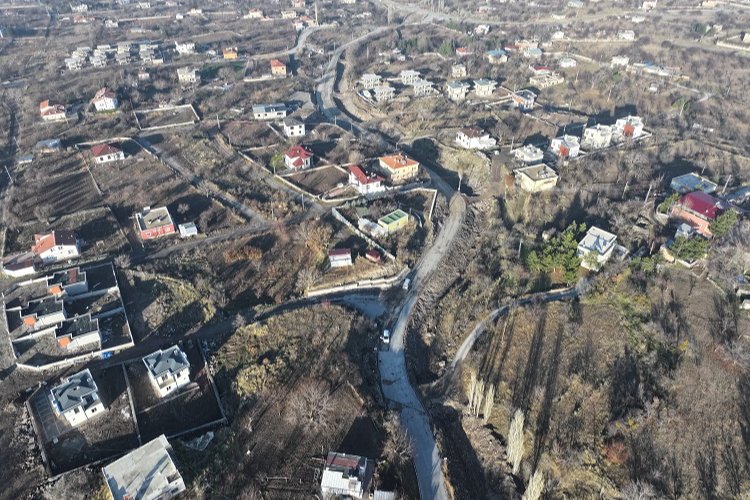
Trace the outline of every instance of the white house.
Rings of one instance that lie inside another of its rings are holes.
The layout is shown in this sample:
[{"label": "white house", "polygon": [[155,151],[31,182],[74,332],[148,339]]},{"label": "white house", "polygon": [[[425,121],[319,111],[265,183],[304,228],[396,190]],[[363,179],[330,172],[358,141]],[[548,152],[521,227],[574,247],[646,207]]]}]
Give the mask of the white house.
[{"label": "white house", "polygon": [[490,97],[494,91],[497,86],[497,82],[493,80],[484,79],[474,80],[474,87],[475,93],[477,97]]},{"label": "white house", "polygon": [[97,92],[92,102],[97,112],[116,110],[118,106],[118,100],[115,92],[105,86]]},{"label": "white house", "polygon": [[511,98],[513,106],[523,111],[529,111],[533,109],[537,95],[537,94],[532,91],[528,89],[523,89],[518,91],[511,94]]},{"label": "white house", "polygon": [[125,158],[124,152],[120,149],[114,146],[107,144],[99,144],[91,147],[91,153],[94,159],[95,163],[100,164],[124,160]]},{"label": "white house", "polygon": [[329,264],[331,268],[347,267],[353,265],[352,257],[352,253],[350,249],[333,249],[328,251],[328,258]]},{"label": "white house", "polygon": [[43,298],[29,301],[28,304],[20,309],[20,313],[21,319],[25,327],[30,331],[38,331],[50,326],[61,323],[67,319],[67,313],[62,299],[54,296],[48,296]]},{"label": "white house", "polygon": [[178,54],[183,55],[191,54],[195,53],[195,43],[191,42],[175,42],[175,49]]},{"label": "white house", "polygon": [[513,150],[514,157],[525,164],[533,164],[538,163],[542,161],[544,157],[544,152],[539,148],[531,144],[529,144]]},{"label": "white house", "polygon": [[491,138],[489,134],[476,127],[471,127],[469,128],[463,128],[457,132],[456,141],[459,146],[466,149],[488,149],[496,146],[497,142],[494,138]]},{"label": "white house", "polygon": [[300,137],[305,136],[306,132],[306,127],[304,122],[296,118],[288,118],[283,120],[283,124],[284,134],[288,137]]},{"label": "white house", "polygon": [[40,115],[43,121],[51,122],[54,121],[64,121],[66,118],[66,113],[64,105],[55,104],[51,104],[49,100],[46,100],[41,102],[39,106],[40,110]]},{"label": "white house", "polygon": [[373,96],[377,102],[384,102],[393,99],[395,93],[395,89],[388,85],[380,85],[382,86],[377,86],[372,89]]},{"label": "white house", "polygon": [[618,142],[619,142],[629,139],[634,139],[639,138],[643,133],[644,125],[641,117],[630,115],[620,119],[618,119],[613,127],[613,139]]},{"label": "white house", "polygon": [[160,397],[164,397],[176,390],[189,384],[190,382],[190,364],[185,353],[176,345],[164,350],[159,350],[143,358],[152,385]]},{"label": "white house", "polygon": [[188,223],[178,224],[178,231],[181,238],[186,238],[198,235],[198,229],[194,222],[186,222]]},{"label": "white house", "polygon": [[564,57],[564,58],[559,59],[558,64],[560,68],[573,68],[577,66],[577,61],[574,59],[570,57]]},{"label": "white house", "polygon": [[622,30],[624,31],[619,31],[617,34],[617,38],[621,40],[632,41],[634,41],[636,37],[635,32],[632,30]]},{"label": "white house", "polygon": [[431,95],[433,92],[433,83],[427,80],[423,79],[417,79],[412,85],[414,92],[415,97]]},{"label": "white house", "polygon": [[98,395],[98,388],[89,370],[87,369],[66,378],[64,383],[51,389],[50,394],[51,405],[55,414],[66,419],[74,427],[79,425],[105,412],[105,408]]},{"label": "white house", "polygon": [[194,84],[200,82],[200,75],[197,69],[185,67],[183,68],[177,68],[177,74],[179,83],[186,84]]},{"label": "white house", "polygon": [[372,460],[356,455],[348,455],[343,453],[329,452],[321,478],[321,493],[323,498],[338,497],[345,497],[357,499],[363,499],[369,490],[374,470],[374,464]]},{"label": "white house", "polygon": [[276,103],[266,105],[262,104],[258,105],[253,105],[252,109],[253,115],[256,120],[271,120],[281,118],[285,118],[287,114],[287,108],[285,104]]},{"label": "white house", "polygon": [[49,233],[43,234],[34,234],[34,241],[31,251],[45,263],[52,263],[76,258],[80,256],[80,244],[75,233],[71,231],[61,230],[54,230]]},{"label": "white house", "polygon": [[451,74],[452,78],[456,79],[465,78],[467,75],[467,70],[465,65],[463,64],[456,64],[452,66],[451,70]]},{"label": "white house", "polygon": [[613,134],[612,127],[607,125],[596,124],[595,126],[585,128],[582,136],[581,145],[585,150],[593,150],[607,148],[611,143]]},{"label": "white house", "polygon": [[615,248],[617,236],[594,226],[592,226],[587,232],[583,239],[579,243],[577,247],[577,254],[581,259],[581,266],[590,270],[597,270],[610,259]]},{"label": "white house", "polygon": [[447,91],[449,99],[456,101],[461,101],[465,100],[468,93],[471,87],[468,83],[460,81],[452,81],[447,83]]},{"label": "white house", "polygon": [[309,150],[304,147],[299,145],[296,145],[289,148],[284,155],[284,163],[287,168],[297,170],[308,168],[312,165],[313,155]]},{"label": "white house", "polygon": [[408,85],[412,85],[421,78],[421,72],[414,70],[404,70],[400,72],[399,77],[401,79],[401,83],[406,86]]},{"label": "white house", "polygon": [[98,319],[92,317],[89,313],[68,319],[57,325],[54,330],[55,338],[57,343],[60,348],[69,349],[77,349],[81,347],[90,346],[95,344],[98,348],[101,344],[101,335],[100,333]]},{"label": "white house", "polygon": [[563,135],[563,136],[552,139],[549,150],[554,155],[561,159],[574,158],[578,156],[580,152],[580,145],[578,137],[570,135]]},{"label": "white house", "polygon": [[627,67],[629,63],[629,57],[627,56],[613,56],[610,63],[610,67],[614,68],[617,67]]},{"label": "white house", "polygon": [[385,191],[384,178],[372,172],[368,173],[363,168],[358,165],[349,166],[349,184],[353,186],[359,193],[365,195]]},{"label": "white house", "polygon": [[167,500],[175,497],[186,489],[183,479],[173,459],[174,452],[166,437],[163,434],[101,469],[108,488],[114,500],[156,500]]},{"label": "white house", "polygon": [[381,85],[382,81],[382,77],[379,75],[371,73],[367,73],[362,75],[360,82],[364,89],[373,89]]}]

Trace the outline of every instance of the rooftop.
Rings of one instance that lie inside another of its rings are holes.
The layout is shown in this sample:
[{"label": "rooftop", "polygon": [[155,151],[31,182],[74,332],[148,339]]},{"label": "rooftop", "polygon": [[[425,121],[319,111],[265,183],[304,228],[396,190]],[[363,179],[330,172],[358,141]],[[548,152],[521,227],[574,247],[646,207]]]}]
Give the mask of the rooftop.
[{"label": "rooftop", "polygon": [[524,175],[536,182],[541,180],[548,179],[557,178],[558,176],[556,172],[552,168],[545,164],[538,164],[516,169],[514,172]]},{"label": "rooftop", "polygon": [[172,375],[190,366],[186,354],[176,345],[164,350],[159,350],[143,358],[144,363],[151,374],[156,378],[164,374],[168,374]]},{"label": "rooftop", "polygon": [[685,194],[679,199],[677,204],[684,209],[689,210],[707,219],[714,220],[723,210],[723,205],[721,201],[714,197],[701,191],[695,191],[690,193]]},{"label": "rooftop", "polygon": [[21,317],[31,316],[42,317],[56,313],[64,310],[64,305],[62,300],[52,296],[47,297],[30,301],[26,306],[21,309]]},{"label": "rooftop", "polygon": [[52,232],[45,234],[34,234],[35,243],[32,247],[32,252],[38,255],[57,246],[73,246],[77,244],[77,237],[75,232],[63,230],[53,230]]},{"label": "rooftop", "polygon": [[611,246],[615,243],[617,236],[595,226],[591,226],[588,230],[586,234],[579,244],[579,248],[597,252],[600,254],[606,253]]},{"label": "rooftop", "polygon": [[384,163],[388,169],[393,170],[410,167],[418,166],[419,164],[417,161],[410,158],[401,152],[397,154],[380,157],[380,162]]},{"label": "rooftop", "polygon": [[181,480],[181,476],[171,456],[172,450],[166,436],[162,435],[110,464],[102,469],[106,481],[114,500],[155,498],[169,488],[171,484]]},{"label": "rooftop", "polygon": [[675,177],[671,180],[670,185],[671,189],[681,194],[697,191],[701,191],[708,194],[713,193],[718,188],[717,184],[695,173],[690,173]]},{"label": "rooftop", "polygon": [[152,228],[164,226],[172,223],[172,219],[166,206],[152,209],[150,207],[146,207],[141,213],[137,214],[137,219],[139,227],[142,230],[152,229]]},{"label": "rooftop", "polygon": [[383,181],[383,178],[373,173],[367,173],[363,170],[361,166],[357,165],[349,166],[349,172],[354,175],[357,180],[360,184],[367,184],[381,182]]},{"label": "rooftop", "polygon": [[70,319],[64,321],[57,326],[55,333],[56,338],[68,336],[75,337],[99,331],[98,319],[91,319],[90,313]]},{"label": "rooftop", "polygon": [[118,153],[122,151],[118,148],[108,144],[99,144],[91,147],[91,151],[92,155],[96,157],[108,155]]},{"label": "rooftop", "polygon": [[87,399],[92,400],[98,399],[98,388],[89,370],[87,369],[68,377],[64,383],[53,388],[51,392],[54,402],[60,412],[65,412],[74,408],[84,405]]},{"label": "rooftop", "polygon": [[386,225],[389,225],[402,219],[408,217],[407,213],[400,209],[398,209],[380,218],[378,222],[380,222]]}]

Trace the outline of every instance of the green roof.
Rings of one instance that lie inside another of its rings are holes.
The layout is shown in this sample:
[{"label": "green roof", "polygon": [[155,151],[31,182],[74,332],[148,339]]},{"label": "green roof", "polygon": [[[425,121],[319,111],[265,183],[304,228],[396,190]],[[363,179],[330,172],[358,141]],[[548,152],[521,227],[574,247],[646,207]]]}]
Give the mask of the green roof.
[{"label": "green roof", "polygon": [[379,219],[379,221],[386,225],[389,225],[395,222],[404,218],[408,217],[407,213],[400,209],[398,209],[390,213]]}]

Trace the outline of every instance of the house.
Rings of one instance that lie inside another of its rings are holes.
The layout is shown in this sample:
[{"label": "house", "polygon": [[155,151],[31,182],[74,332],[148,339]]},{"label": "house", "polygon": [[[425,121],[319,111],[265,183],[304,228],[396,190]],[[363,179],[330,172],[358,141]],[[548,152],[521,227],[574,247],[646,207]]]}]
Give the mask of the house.
[{"label": "house", "polygon": [[705,237],[711,237],[710,224],[727,209],[726,205],[720,200],[712,196],[701,191],[696,191],[682,195],[671,208],[670,213],[670,217],[690,225],[700,234]]},{"label": "house", "polygon": [[581,143],[582,147],[587,150],[593,150],[602,149],[610,146],[612,139],[613,131],[611,126],[597,124],[591,127],[586,127],[583,132]]},{"label": "house", "polygon": [[72,296],[87,293],[89,289],[86,271],[81,271],[80,267],[75,267],[56,272],[51,276],[46,276],[47,287],[47,291],[51,296],[58,297]]},{"label": "house", "polygon": [[474,34],[478,36],[480,36],[487,35],[490,31],[490,26],[486,24],[481,24],[477,26],[476,26],[474,30]]},{"label": "house", "polygon": [[23,253],[8,257],[2,261],[2,269],[3,273],[10,277],[15,278],[36,274],[37,270],[36,268],[35,255],[30,252]]},{"label": "house", "polygon": [[498,64],[507,63],[508,59],[507,53],[501,49],[494,49],[486,52],[485,57],[490,64]]},{"label": "house", "polygon": [[79,71],[82,69],[86,59],[76,58],[66,58],[64,62],[65,62],[66,68],[70,71]]},{"label": "house", "polygon": [[378,226],[387,234],[393,233],[406,226],[409,220],[409,215],[401,209],[398,209],[378,219]]},{"label": "house", "polygon": [[575,59],[568,57],[564,57],[564,58],[559,59],[558,64],[560,68],[573,68],[577,66],[577,62]]},{"label": "house", "polygon": [[470,84],[460,81],[452,81],[447,83],[447,91],[449,99],[456,101],[461,101],[465,100],[468,93],[471,87]]},{"label": "house", "polygon": [[69,349],[76,349],[94,344],[101,346],[101,336],[99,328],[98,319],[93,318],[89,313],[68,319],[58,324],[55,328],[55,338],[59,347]]},{"label": "house", "polygon": [[184,84],[194,84],[200,82],[200,75],[197,69],[184,67],[186,68],[177,68],[177,74],[179,83]]},{"label": "house", "polygon": [[351,249],[333,249],[328,251],[328,261],[331,268],[346,267],[353,265]]},{"label": "house", "polygon": [[611,68],[620,67],[627,67],[629,63],[629,57],[625,56],[613,56],[611,59],[610,66]]},{"label": "house", "polygon": [[619,31],[617,34],[617,38],[621,40],[630,41],[634,41],[636,37],[635,32],[631,30],[622,30],[624,31]]},{"label": "house", "polygon": [[553,189],[558,181],[559,177],[555,171],[547,165],[542,163],[534,165],[527,166],[514,170],[515,180],[523,190],[530,193],[536,193]]},{"label": "house", "polygon": [[629,116],[619,119],[616,122],[613,129],[613,138],[619,142],[629,139],[636,139],[643,134],[644,125],[641,117],[630,115]]},{"label": "house", "polygon": [[382,85],[376,87],[372,89],[373,96],[377,102],[384,102],[393,99],[396,90],[392,87],[387,85]]},{"label": "house", "polygon": [[513,151],[514,156],[520,161],[526,164],[533,164],[538,163],[542,161],[544,157],[543,151],[539,148],[531,144],[529,144],[522,147],[518,148]]},{"label": "house", "polygon": [[283,126],[284,134],[288,137],[301,137],[305,136],[306,132],[306,127],[304,121],[297,118],[292,117],[290,118],[285,118],[283,122]]},{"label": "house", "polygon": [[195,53],[195,43],[191,42],[175,42],[175,49],[178,54],[182,55],[186,55]]},{"label": "house", "polygon": [[537,47],[529,47],[522,50],[522,55],[527,58],[534,59],[538,59],[542,57],[543,53],[542,49],[541,49]]},{"label": "house", "polygon": [[287,68],[286,64],[281,61],[277,59],[273,59],[270,63],[271,71],[272,76],[279,77],[287,77]]},{"label": "house", "polygon": [[222,48],[222,55],[224,60],[236,60],[238,57],[238,51],[237,47],[226,47]]},{"label": "house", "polygon": [[158,394],[162,398],[190,383],[190,364],[186,355],[179,346],[175,345],[164,350],[158,350],[144,357],[143,361],[146,367],[151,384]]},{"label": "house", "polygon": [[67,313],[62,300],[53,296],[48,296],[42,298],[29,301],[25,306],[20,308],[20,316],[23,324],[29,331],[36,331],[62,322],[67,319]]},{"label": "house", "polygon": [[372,172],[366,172],[360,165],[354,165],[349,167],[349,184],[353,186],[359,193],[365,195],[385,191],[384,178]]},{"label": "house", "polygon": [[284,163],[287,168],[295,170],[299,170],[312,167],[313,155],[306,147],[299,145],[294,145],[287,150],[284,156]]},{"label": "house", "polygon": [[484,79],[474,80],[474,87],[475,93],[477,97],[491,97],[492,94],[497,86],[497,82],[493,80]]},{"label": "house", "polygon": [[284,19],[296,19],[297,15],[297,13],[293,10],[284,10],[286,11],[281,11],[281,18]]},{"label": "house", "polygon": [[181,238],[186,238],[198,235],[198,229],[194,222],[188,222],[178,225],[178,230]]},{"label": "house", "polygon": [[371,249],[367,251],[366,250],[365,257],[366,259],[374,263],[380,263],[382,259],[381,253],[377,250],[375,249]]},{"label": "house", "polygon": [[548,66],[544,65],[533,64],[528,66],[530,71],[536,76],[548,75],[554,72],[552,68]]},{"label": "house", "polygon": [[512,104],[517,108],[523,111],[529,111],[533,109],[537,95],[537,94],[532,91],[528,89],[523,89],[511,94]]},{"label": "house", "polygon": [[367,498],[371,485],[374,468],[374,461],[360,456],[334,452],[328,452],[321,480],[321,490],[322,498],[342,497],[346,498],[361,499]]},{"label": "house", "polygon": [[174,461],[174,452],[166,437],[163,434],[102,468],[102,473],[113,500],[129,500],[152,499],[167,500],[175,497],[186,489],[183,479]]},{"label": "house", "polygon": [[701,191],[707,194],[711,194],[715,192],[718,186],[712,181],[695,173],[690,173],[675,177],[670,181],[670,188],[680,194],[684,194],[695,191]]},{"label": "house", "polygon": [[46,122],[61,121],[66,120],[66,113],[64,105],[55,104],[51,104],[49,100],[41,101],[39,107],[41,119]]},{"label": "house", "polygon": [[62,150],[62,144],[60,139],[57,138],[53,139],[46,139],[38,141],[33,148],[40,153],[54,153],[58,152]]},{"label": "house", "polygon": [[473,50],[467,47],[457,47],[455,51],[457,57],[461,58],[466,57],[473,55]]},{"label": "house", "polygon": [[396,183],[413,179],[417,177],[419,172],[419,162],[409,157],[402,153],[396,153],[396,154],[384,156],[379,158],[379,166],[381,170],[391,182]]},{"label": "house", "polygon": [[264,17],[263,11],[259,9],[252,9],[248,11],[248,13],[243,16],[243,18],[248,19],[263,19]]},{"label": "house", "polygon": [[31,252],[42,260],[46,264],[72,259],[80,256],[80,245],[75,233],[71,231],[61,230],[55,230],[46,234],[34,234],[34,244],[31,248]]},{"label": "house", "polygon": [[540,89],[544,89],[552,86],[560,84],[564,82],[564,77],[558,73],[553,72],[551,73],[538,75],[534,75],[529,78],[529,83],[534,86]]},{"label": "house", "polygon": [[74,427],[82,424],[96,416],[104,413],[105,408],[99,397],[98,388],[89,370],[87,369],[65,378],[65,382],[51,389],[50,394],[50,401],[54,412],[58,417],[63,417]]},{"label": "house", "polygon": [[562,31],[560,31],[559,30],[552,33],[551,38],[552,41],[561,41],[565,39],[565,33]]},{"label": "house", "polygon": [[144,207],[143,211],[136,215],[137,226],[140,237],[143,241],[170,235],[175,233],[175,226],[167,207],[161,207],[152,209],[149,207]]},{"label": "house", "polygon": [[124,152],[120,149],[114,146],[107,144],[99,144],[92,146],[90,150],[96,164],[102,164],[111,162],[124,160],[125,158]]},{"label": "house", "polygon": [[476,127],[471,127],[469,128],[463,128],[457,132],[456,141],[459,146],[466,149],[488,149],[496,146],[497,142],[494,138],[491,138],[489,134]]},{"label": "house", "polygon": [[383,78],[379,75],[371,73],[367,73],[362,75],[360,82],[364,89],[368,89],[369,90],[374,88],[380,86]]},{"label": "house", "polygon": [[285,104],[275,103],[276,104],[260,105],[253,105],[252,109],[253,115],[256,120],[271,120],[281,118],[285,118],[287,115],[287,108]]},{"label": "house", "polygon": [[421,79],[417,79],[412,85],[414,91],[414,95],[417,97],[429,95],[433,93],[433,83],[427,80]]},{"label": "house", "polygon": [[406,86],[412,85],[422,77],[419,71],[411,70],[404,70],[400,72],[399,77],[401,79],[401,83]]},{"label": "house", "polygon": [[105,86],[97,92],[92,102],[97,112],[115,110],[118,106],[118,100],[115,92]]},{"label": "house", "polygon": [[588,230],[583,239],[578,243],[577,250],[578,257],[581,258],[581,266],[590,270],[597,270],[610,259],[615,248],[617,236],[601,229],[595,226],[591,226]]},{"label": "house", "polygon": [[574,158],[577,157],[580,152],[580,146],[578,137],[570,135],[563,135],[552,140],[549,148],[550,152],[560,159]]},{"label": "house", "polygon": [[465,65],[463,64],[456,64],[452,66],[451,71],[451,75],[453,79],[458,79],[463,78],[467,76],[467,70]]}]

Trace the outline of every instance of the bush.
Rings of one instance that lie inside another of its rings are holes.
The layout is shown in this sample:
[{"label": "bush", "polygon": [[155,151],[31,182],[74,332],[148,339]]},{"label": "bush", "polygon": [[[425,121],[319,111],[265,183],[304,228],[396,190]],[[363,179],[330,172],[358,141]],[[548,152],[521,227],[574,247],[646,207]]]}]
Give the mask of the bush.
[{"label": "bush", "polygon": [[690,261],[696,260],[704,257],[708,252],[710,245],[709,241],[700,237],[689,238],[682,237],[678,237],[671,246],[670,251],[679,259]]},{"label": "bush", "polygon": [[738,222],[737,214],[732,210],[728,210],[720,215],[710,224],[709,228],[711,232],[715,237],[720,238],[729,233],[735,226]]}]

